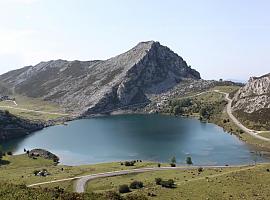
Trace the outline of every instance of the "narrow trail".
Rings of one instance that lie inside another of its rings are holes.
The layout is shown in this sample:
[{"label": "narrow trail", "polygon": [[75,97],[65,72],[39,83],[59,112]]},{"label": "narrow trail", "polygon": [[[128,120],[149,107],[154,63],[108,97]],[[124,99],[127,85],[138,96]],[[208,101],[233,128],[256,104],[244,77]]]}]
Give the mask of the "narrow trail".
[{"label": "narrow trail", "polygon": [[100,173],[87,175],[74,177],[56,180],[49,181],[38,183],[28,185],[27,187],[33,187],[48,184],[61,182],[68,181],[77,180],[75,187],[75,192],[81,193],[84,192],[86,184],[89,182],[87,181],[93,180],[99,178],[109,177],[125,175],[129,174],[140,173],[148,172],[153,171],[174,170],[185,170],[198,169],[199,167],[208,168],[206,169],[224,168],[245,167],[251,166],[249,165],[235,165],[233,166],[189,166],[169,167],[162,167],[142,168],[126,170],[115,171]]},{"label": "narrow trail", "polygon": [[226,111],[230,118],[236,125],[237,126],[245,132],[254,137],[261,140],[265,141],[270,142],[270,139],[259,135],[257,134],[261,132],[259,131],[253,130],[246,127],[233,115],[232,110],[232,99],[229,98],[229,93],[222,92],[218,90],[212,90],[215,92],[225,95],[225,98],[228,103],[226,109]]},{"label": "narrow trail", "polygon": [[[172,170],[183,170],[198,169],[199,167],[208,168],[206,169],[225,168],[231,168],[228,166],[193,166],[189,167],[173,167],[175,168],[169,167],[165,167],[157,168],[159,167],[149,168],[144,168],[131,170],[127,170],[111,172],[104,173],[86,176],[77,180],[75,187],[75,192],[82,193],[85,191],[85,187],[89,181],[99,178],[109,177],[118,176],[136,173],[141,173],[153,171]],[[238,166],[233,166],[236,167],[240,167]]]}]

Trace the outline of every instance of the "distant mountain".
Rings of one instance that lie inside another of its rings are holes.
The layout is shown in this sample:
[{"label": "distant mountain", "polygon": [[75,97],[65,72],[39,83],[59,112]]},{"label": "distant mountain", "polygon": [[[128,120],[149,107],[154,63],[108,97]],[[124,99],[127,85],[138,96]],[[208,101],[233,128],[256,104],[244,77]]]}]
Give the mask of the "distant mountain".
[{"label": "distant mountain", "polygon": [[235,83],[239,83],[246,84],[247,82],[247,80],[233,79],[226,79],[226,81],[230,81]]},{"label": "distant mountain", "polygon": [[130,50],[122,54],[107,60],[81,61],[75,61],[55,60],[47,62],[42,62],[34,66],[29,66],[9,72],[0,76],[0,80],[10,87],[16,93],[37,98],[42,98],[45,100],[56,102],[71,111],[75,111],[81,114],[87,114],[98,113],[107,110],[117,108],[124,106],[148,101],[147,95],[152,94],[157,94],[165,92],[179,83],[184,80],[196,80],[200,79],[200,73],[188,66],[186,62],[179,56],[167,47],[160,45],[160,43],[152,41],[147,42],[142,42]]},{"label": "distant mountain", "polygon": [[246,85],[239,90],[235,95],[233,101],[233,109],[236,114],[245,121],[253,123],[254,124],[249,126],[258,126],[258,127],[262,126],[266,128],[270,128],[270,73],[260,77],[251,77]]}]

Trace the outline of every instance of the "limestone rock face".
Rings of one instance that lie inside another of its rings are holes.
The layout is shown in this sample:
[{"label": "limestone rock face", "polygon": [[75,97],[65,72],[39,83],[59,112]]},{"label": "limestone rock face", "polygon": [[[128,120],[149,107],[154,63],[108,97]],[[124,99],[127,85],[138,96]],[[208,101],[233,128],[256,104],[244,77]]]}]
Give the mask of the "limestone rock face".
[{"label": "limestone rock face", "polygon": [[150,94],[160,94],[165,92],[179,83],[183,80],[191,79],[196,80],[200,79],[200,73],[188,66],[184,60],[167,47],[163,46],[158,42],[149,41],[147,42],[142,42],[130,50],[124,53],[107,60],[81,61],[75,61],[55,60],[47,62],[42,62],[34,66],[28,66],[21,69],[9,72],[0,76],[0,80],[6,84],[12,86],[15,92],[26,96],[33,97],[55,102],[66,108],[67,111],[73,111],[81,115],[100,113],[104,111],[149,101],[147,97]]},{"label": "limestone rock face", "polygon": [[270,74],[268,74],[261,77],[252,77],[245,86],[240,89],[235,95],[233,101],[233,111],[242,110],[247,113],[253,113],[262,109],[270,109]]}]

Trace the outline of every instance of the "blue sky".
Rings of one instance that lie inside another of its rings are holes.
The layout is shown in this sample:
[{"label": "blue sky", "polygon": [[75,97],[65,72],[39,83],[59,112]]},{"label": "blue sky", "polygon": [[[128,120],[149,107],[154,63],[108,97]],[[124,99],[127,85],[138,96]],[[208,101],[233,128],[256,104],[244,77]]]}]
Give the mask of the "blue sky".
[{"label": "blue sky", "polygon": [[194,68],[198,70],[205,79],[233,78],[242,80],[252,76],[262,75],[270,72],[270,12],[270,0],[189,0],[168,0],[164,1],[158,0],[117,0],[113,1],[95,0],[0,0],[0,73],[28,65],[33,65],[40,62],[54,59],[81,60],[104,59],[114,56],[129,49],[141,41],[155,40],[168,47],[181,56]]}]

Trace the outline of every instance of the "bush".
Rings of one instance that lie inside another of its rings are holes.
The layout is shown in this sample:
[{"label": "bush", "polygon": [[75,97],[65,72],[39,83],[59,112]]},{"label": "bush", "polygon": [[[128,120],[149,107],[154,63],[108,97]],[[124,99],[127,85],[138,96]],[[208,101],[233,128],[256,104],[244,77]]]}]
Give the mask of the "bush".
[{"label": "bush", "polygon": [[130,190],[128,186],[129,185],[123,184],[125,185],[120,185],[119,188],[119,193],[126,193],[130,192]]},{"label": "bush", "polygon": [[198,172],[202,172],[203,170],[202,166],[201,168],[200,166],[198,169]]},{"label": "bush", "polygon": [[174,180],[172,179],[170,179],[166,181],[162,180],[161,183],[160,183],[162,187],[169,188],[174,188],[175,187]]},{"label": "bush", "polygon": [[125,166],[135,166],[133,165],[137,162],[135,161],[125,161],[124,165],[125,163]]},{"label": "bush", "polygon": [[161,185],[162,179],[160,178],[155,178],[155,181],[156,185]]},{"label": "bush", "polygon": [[126,195],[124,199],[127,200],[148,200],[148,198],[143,195],[139,194],[128,194],[127,197]]},{"label": "bush", "polygon": [[176,164],[174,163],[169,164],[172,166],[170,167],[176,167]]},{"label": "bush", "polygon": [[109,191],[105,193],[104,196],[106,199],[111,200],[122,200],[122,198],[120,194],[116,192],[112,191]]},{"label": "bush", "polygon": [[161,165],[162,164],[158,163],[158,167],[161,167]]},{"label": "bush", "polygon": [[143,182],[139,181],[134,181],[130,184],[130,188],[133,189],[138,189],[143,188]]},{"label": "bush", "polygon": [[12,155],[12,153],[13,152],[9,151],[8,150],[7,155]]}]

